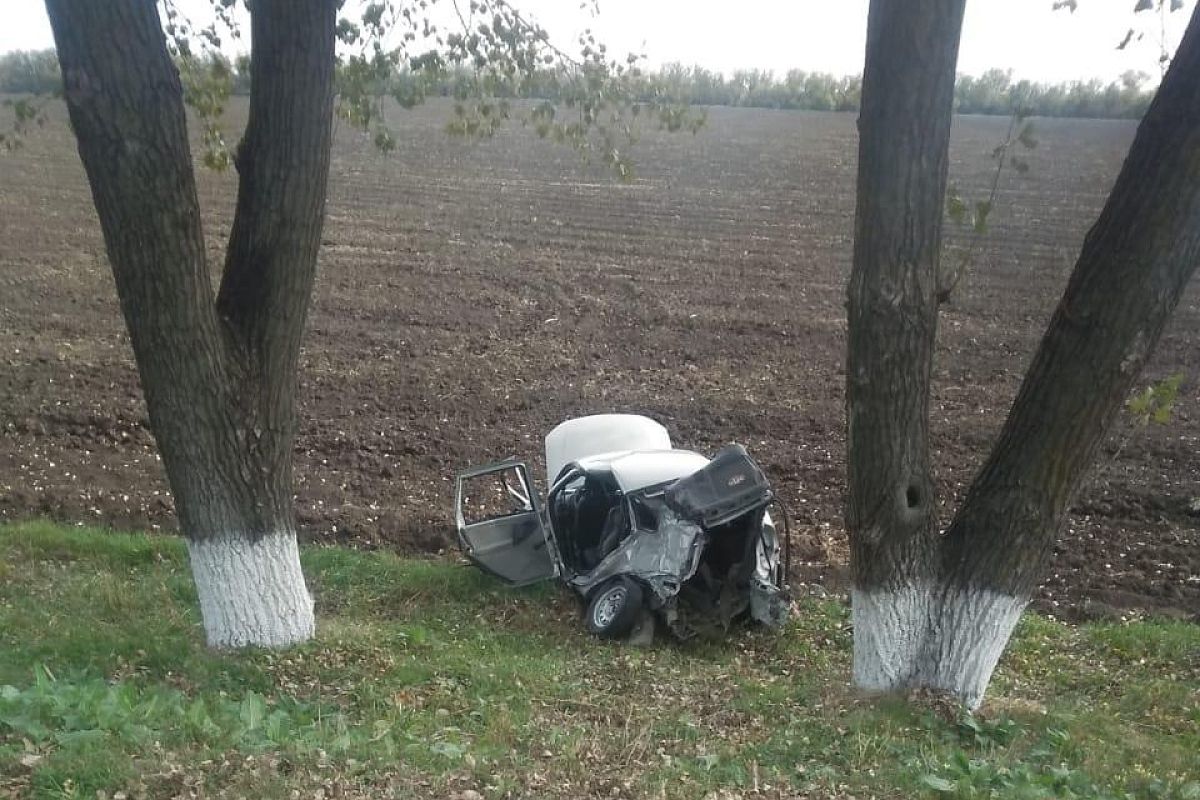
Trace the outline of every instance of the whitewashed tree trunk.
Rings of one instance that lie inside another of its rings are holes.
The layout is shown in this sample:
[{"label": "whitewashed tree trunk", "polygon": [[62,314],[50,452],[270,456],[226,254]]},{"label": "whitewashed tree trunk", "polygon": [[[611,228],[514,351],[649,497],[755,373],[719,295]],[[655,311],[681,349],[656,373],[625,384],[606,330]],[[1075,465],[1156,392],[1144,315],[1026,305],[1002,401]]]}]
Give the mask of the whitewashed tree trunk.
[{"label": "whitewashed tree trunk", "polygon": [[234,648],[247,646],[284,647],[310,639],[314,632],[313,600],[307,589],[301,569],[297,541],[292,532],[264,535],[255,540],[225,535],[201,540],[188,540],[188,550],[208,644],[220,648]]},{"label": "whitewashed tree trunk", "polygon": [[930,586],[899,588],[899,590],[852,591],[852,618],[854,633],[853,684],[869,692],[892,692],[921,687],[951,693],[972,709],[979,705],[1003,650],[1028,600],[984,589],[942,591]]},{"label": "whitewashed tree trunk", "polygon": [[1021,612],[1036,589],[1059,531],[1094,455],[1200,261],[1200,20],[1198,8],[1139,130],[1103,211],[1084,241],[1078,262],[994,446],[948,528],[941,530],[929,452],[928,416],[938,317],[937,279],[957,51],[965,0],[871,0],[861,106],[854,261],[848,290],[847,431],[849,468],[847,518],[854,583],[854,681],[865,690],[886,691],[922,687],[952,692],[970,707],[978,704]]}]

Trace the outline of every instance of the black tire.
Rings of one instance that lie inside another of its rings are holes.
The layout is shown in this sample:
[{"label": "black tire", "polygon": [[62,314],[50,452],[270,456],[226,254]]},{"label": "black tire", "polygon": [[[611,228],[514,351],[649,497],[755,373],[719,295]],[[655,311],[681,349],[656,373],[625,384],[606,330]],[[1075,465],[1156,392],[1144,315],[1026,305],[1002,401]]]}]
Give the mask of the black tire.
[{"label": "black tire", "polygon": [[621,637],[629,633],[634,626],[642,609],[643,597],[642,589],[636,581],[624,576],[620,576],[605,583],[593,593],[588,604],[586,614],[586,623],[589,631],[601,638],[610,639]]}]

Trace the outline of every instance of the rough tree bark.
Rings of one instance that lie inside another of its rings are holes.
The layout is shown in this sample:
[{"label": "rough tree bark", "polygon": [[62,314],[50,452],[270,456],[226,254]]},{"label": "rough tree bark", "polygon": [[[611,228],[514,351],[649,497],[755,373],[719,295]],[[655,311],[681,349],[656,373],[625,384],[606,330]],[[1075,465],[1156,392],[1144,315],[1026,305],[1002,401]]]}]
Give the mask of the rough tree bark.
[{"label": "rough tree bark", "polygon": [[1077,264],[993,450],[947,531],[937,531],[927,441],[929,383],[937,316],[936,283],[955,61],[963,0],[872,0],[863,89],[855,250],[850,288],[847,387],[850,478],[847,513],[853,571],[854,681],[874,691],[922,687],[953,692],[971,707],[979,703],[999,658],[1048,561],[1056,535],[1100,443],[1162,332],[1200,258],[1200,10],[1195,15],[1159,91],[1143,121],[1103,212],[1086,239]]},{"label": "rough tree bark", "polygon": [[207,264],[179,75],[170,58],[154,0],[46,0],[63,74],[66,103],[92,192],[138,368],[150,419],[188,545],[208,642],[215,646],[282,646],[310,638],[314,629],[313,604],[300,571],[292,499],[292,453],[299,346],[314,278],[323,219],[330,150],[333,91],[335,0],[255,0],[252,9],[251,99],[248,124],[235,161],[239,174],[238,200],[221,285],[215,299]]}]

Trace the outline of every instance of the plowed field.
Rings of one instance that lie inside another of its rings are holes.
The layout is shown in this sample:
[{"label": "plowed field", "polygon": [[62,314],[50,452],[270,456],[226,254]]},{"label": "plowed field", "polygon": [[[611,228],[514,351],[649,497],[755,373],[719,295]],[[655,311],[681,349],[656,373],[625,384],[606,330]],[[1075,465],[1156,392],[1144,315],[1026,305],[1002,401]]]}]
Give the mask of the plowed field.
[{"label": "plowed field", "polygon": [[[337,136],[320,274],[303,357],[296,486],[299,521],[305,538],[422,551],[449,546],[453,473],[463,466],[519,454],[540,462],[541,436],[563,418],[598,411],[640,411],[667,424],[679,445],[708,452],[731,440],[745,443],[774,480],[790,510],[804,579],[836,584],[846,549],[842,530],[844,289],[850,263],[856,140],[853,115],[715,109],[699,136],[647,134],[635,151],[640,178],[627,186],[518,127],[476,144],[442,135],[448,109],[437,105],[391,117],[400,148],[388,157],[345,128]],[[61,110],[20,152],[0,159],[0,518],[43,516],[125,528],[172,528],[172,506],[151,437],[88,189]],[[1135,130],[1123,122],[1043,121],[1028,176],[1005,173],[984,250],[941,318],[932,413],[937,474],[947,517],[997,431],[1089,226],[1098,212]],[[1186,616],[1200,615],[1200,518],[1191,507],[1200,493],[1200,291],[1193,285],[1164,337],[1143,384],[1182,371],[1187,379],[1169,425],[1140,427],[1123,418],[1070,518],[1039,604],[1070,616],[1139,608]],[[967,197],[982,199],[1006,120],[961,117],[954,133],[952,178]],[[199,178],[211,253],[219,260],[233,209],[234,176],[205,173]]]}]

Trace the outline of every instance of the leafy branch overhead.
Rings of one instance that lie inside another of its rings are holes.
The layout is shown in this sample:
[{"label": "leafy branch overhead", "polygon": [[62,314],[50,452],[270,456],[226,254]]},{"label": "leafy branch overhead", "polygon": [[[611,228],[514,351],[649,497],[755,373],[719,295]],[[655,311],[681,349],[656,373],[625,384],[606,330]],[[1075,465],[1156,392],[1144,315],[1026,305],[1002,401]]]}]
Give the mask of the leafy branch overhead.
[{"label": "leafy branch overhead", "polygon": [[[1136,13],[1152,10],[1165,6],[1165,0],[1136,0],[1135,6],[1133,10]],[[1073,13],[1078,10],[1079,0],[1055,0],[1052,4],[1053,10],[1059,10],[1066,9]],[[1183,0],[1169,0],[1169,11],[1174,12],[1183,9],[1184,5]]]},{"label": "leafy branch overhead", "polygon": [[[1138,0],[1134,9],[1135,13],[1138,12],[1153,10],[1157,7],[1162,8],[1166,4],[1165,0]],[[1174,12],[1180,10],[1185,6],[1183,0],[1169,0],[1169,11]]]},{"label": "leafy branch overhead", "polygon": [[[174,0],[162,0],[163,23],[169,49],[179,71],[186,104],[195,112],[201,128],[202,160],[209,169],[224,170],[232,164],[232,157],[220,124],[225,106],[234,89],[234,67],[220,51],[223,41],[222,30],[233,40],[240,40],[240,27],[234,12],[235,0],[213,0],[214,19],[209,25],[202,27],[196,24],[178,8]],[[248,59],[242,58],[238,68],[243,75],[248,75]]]},{"label": "leafy branch overhead", "polygon": [[[388,0],[367,3],[338,21],[336,31],[340,52],[337,68],[336,119],[370,134],[377,148],[386,154],[397,146],[386,119],[386,100],[390,98],[403,108],[412,108],[434,95],[453,98],[453,112],[446,129],[453,136],[490,137],[515,116],[540,137],[573,147],[586,159],[607,164],[625,181],[634,177],[629,152],[642,125],[651,124],[671,132],[696,131],[705,123],[705,111],[690,106],[684,96],[659,76],[646,72],[642,53],[615,58],[589,28],[577,37],[577,55],[554,45],[548,32],[506,0]],[[220,50],[227,37],[235,42],[241,38],[234,0],[211,0],[215,18],[205,27],[194,22],[171,0],[163,0],[164,29],[185,89],[185,99],[201,126],[202,160],[211,169],[230,167],[233,158],[220,122],[231,93],[246,90],[250,65],[244,56],[233,64]],[[526,98],[536,102],[516,104]]]},{"label": "leafy branch overhead", "polygon": [[[1161,73],[1165,75],[1165,71],[1171,60],[1166,31],[1166,17],[1168,13],[1173,13],[1184,9],[1184,0],[1136,0],[1133,9],[1134,15],[1146,12],[1158,12],[1158,29],[1155,33],[1160,52],[1158,60]],[[1132,43],[1143,41],[1146,36],[1146,31],[1140,31],[1131,26],[1116,46],[1117,50],[1124,50]],[[1065,9],[1073,13],[1078,9],[1079,0],[1054,0],[1052,7],[1055,11]]]},{"label": "leafy branch overhead", "polygon": [[[505,0],[422,0],[404,3],[387,1],[366,4],[358,21],[343,17],[338,24],[338,40],[349,52],[338,68],[338,118],[372,134],[376,145],[386,153],[396,146],[385,120],[385,98],[390,97],[403,108],[411,108],[437,93],[453,97],[453,115],[446,128],[453,136],[490,137],[518,112],[513,100],[534,97],[541,101],[521,109],[521,121],[538,135],[574,147],[586,157],[610,165],[623,180],[632,178],[632,166],[625,149],[636,141],[639,122],[649,119],[668,131],[698,130],[705,116],[665,90],[662,83],[642,69],[643,54],[613,57],[590,29],[577,37],[578,54],[571,54],[552,43],[548,32]],[[449,23],[437,19],[438,5]]]}]

